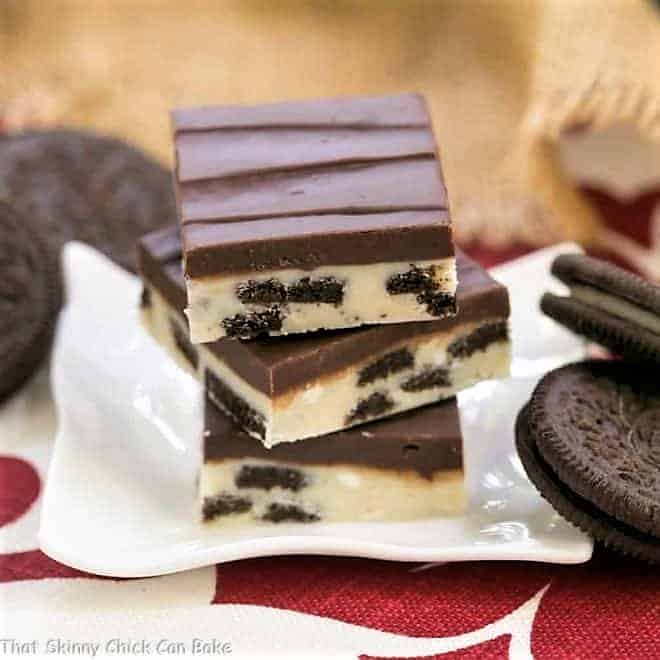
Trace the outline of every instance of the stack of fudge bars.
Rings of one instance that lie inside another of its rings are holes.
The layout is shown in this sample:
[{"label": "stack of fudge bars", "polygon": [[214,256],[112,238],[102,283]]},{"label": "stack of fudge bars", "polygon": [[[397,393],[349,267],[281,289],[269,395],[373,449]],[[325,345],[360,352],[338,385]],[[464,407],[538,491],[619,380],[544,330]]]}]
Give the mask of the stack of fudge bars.
[{"label": "stack of fudge bars", "polygon": [[510,361],[508,291],[453,245],[450,215],[437,149],[425,103],[417,94],[242,107],[228,106],[174,111],[173,120],[179,226],[144,236],[139,249],[143,282],[142,319],[149,332],[183,368],[193,373],[206,387],[204,458],[200,476],[200,517],[207,523],[411,520],[455,513],[464,508],[462,441],[455,393],[482,380],[507,375]]}]

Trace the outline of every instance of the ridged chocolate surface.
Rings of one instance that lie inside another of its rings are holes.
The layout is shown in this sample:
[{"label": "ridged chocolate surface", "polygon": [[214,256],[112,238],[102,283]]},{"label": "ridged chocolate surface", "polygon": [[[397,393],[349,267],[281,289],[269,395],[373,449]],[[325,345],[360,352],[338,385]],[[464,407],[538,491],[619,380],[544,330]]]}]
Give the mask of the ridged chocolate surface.
[{"label": "ridged chocolate surface", "polygon": [[281,443],[267,450],[260,441],[247,435],[229,418],[208,401],[205,407],[205,435],[204,462],[222,461],[228,459],[257,459],[308,465],[357,465],[392,470],[412,470],[427,478],[442,470],[458,469],[462,467],[462,438],[456,398],[444,402],[374,422],[368,425],[351,428],[325,436],[292,443]]},{"label": "ridged chocolate surface", "polygon": [[[457,292],[458,314],[454,317],[422,322],[365,326],[354,329],[318,332],[309,334],[242,341],[231,339],[224,339],[204,345],[252,386],[270,397],[276,397],[299,386],[404,345],[406,341],[440,332],[447,332],[461,324],[509,318],[509,303],[507,289],[495,281],[475,262],[457,250],[457,265],[459,281]],[[141,240],[139,251],[141,271],[145,280],[155,287],[180,314],[187,304],[181,264],[181,249],[177,228],[149,234]]]},{"label": "ridged chocolate surface", "polygon": [[187,276],[200,277],[221,273],[288,268],[312,269],[320,265],[438,259],[454,255],[447,197],[430,121],[423,99],[415,94],[398,96],[311,101],[247,107],[231,106],[174,111],[172,116],[176,164],[176,180]]},{"label": "ridged chocolate surface", "polygon": [[171,114],[174,130],[200,131],[212,129],[220,125],[233,129],[264,127],[278,128],[325,127],[361,128],[378,127],[386,128],[409,127],[425,127],[428,123],[428,116],[422,103],[415,101],[415,95],[398,95],[386,97],[358,97],[329,99],[324,101],[314,100],[267,104],[254,106],[230,105],[176,110]]}]

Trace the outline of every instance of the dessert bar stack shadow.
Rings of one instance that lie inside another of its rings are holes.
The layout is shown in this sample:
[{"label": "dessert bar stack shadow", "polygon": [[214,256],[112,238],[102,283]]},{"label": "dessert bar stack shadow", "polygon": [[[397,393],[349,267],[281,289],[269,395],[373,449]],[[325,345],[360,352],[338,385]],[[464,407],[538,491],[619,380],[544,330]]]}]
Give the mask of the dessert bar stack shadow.
[{"label": "dessert bar stack shadow", "polygon": [[200,474],[200,517],[221,524],[414,519],[456,513],[464,508],[461,434],[455,393],[482,380],[505,376],[509,368],[508,291],[452,245],[450,216],[437,148],[423,99],[415,94],[399,96],[300,102],[250,107],[229,106],[173,112],[179,227],[145,235],[138,248],[144,286],[140,309],[144,326],[169,355],[204,384],[206,392],[204,459]]}]

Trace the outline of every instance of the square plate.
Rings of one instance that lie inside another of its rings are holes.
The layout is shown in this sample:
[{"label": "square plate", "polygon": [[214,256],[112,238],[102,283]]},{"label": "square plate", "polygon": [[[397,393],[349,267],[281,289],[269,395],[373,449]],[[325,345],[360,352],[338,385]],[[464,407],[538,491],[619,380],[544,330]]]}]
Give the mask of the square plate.
[{"label": "square plate", "polygon": [[348,555],[398,561],[525,560],[575,564],[590,559],[593,547],[591,540],[557,515],[528,482],[513,447],[514,417],[544,371],[584,355],[584,344],[539,313],[538,300],[542,290],[562,288],[550,279],[549,264],[557,253],[579,249],[566,244],[538,252],[496,269],[493,274],[510,288],[512,306],[513,363],[511,379],[483,382],[458,396],[465,441],[465,465],[469,507],[463,516],[399,523],[358,523],[258,526],[228,530],[204,527],[195,520],[195,476],[201,456],[202,388],[193,378],[178,368],[138,323],[139,279],[122,271],[88,246],[72,243],[66,247],[63,255],[68,301],[58,326],[52,373],[59,426],[44,496],[39,536],[42,551],[61,562],[100,575],[134,577],[164,574],[242,558],[286,554]]}]

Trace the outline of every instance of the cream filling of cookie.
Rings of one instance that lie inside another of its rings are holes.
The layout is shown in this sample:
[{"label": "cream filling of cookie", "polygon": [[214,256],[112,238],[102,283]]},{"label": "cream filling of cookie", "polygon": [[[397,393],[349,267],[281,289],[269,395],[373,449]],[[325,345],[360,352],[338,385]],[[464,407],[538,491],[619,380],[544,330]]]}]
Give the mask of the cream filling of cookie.
[{"label": "cream filling of cookie", "polygon": [[[448,350],[452,344],[496,323],[506,324],[506,319],[492,319],[479,323],[464,324],[451,330],[421,337],[402,345],[390,347],[385,353],[377,354],[364,361],[273,398],[254,388],[203,345],[191,347],[199,358],[196,369],[185,356],[173,333],[173,327],[179,327],[183,334],[186,329],[185,320],[169,306],[158,292],[151,288],[151,305],[143,311],[143,321],[149,332],[185,368],[203,378],[207,369],[230,391],[263,419],[264,433],[260,434],[246,427],[247,433],[261,440],[266,447],[322,435],[445,399],[483,380],[508,376],[510,363],[510,342],[500,337],[464,356],[452,355]],[[400,349],[405,349],[411,354],[408,366],[362,383],[359,374],[382,357]],[[232,413],[215,398],[214,402],[226,411]],[[237,422],[245,427],[243,420],[236,418]]]},{"label": "cream filling of cookie", "polygon": [[[437,517],[458,514],[466,507],[463,473],[459,468],[436,472],[430,480],[411,470],[390,470],[358,465],[302,465],[258,461],[247,459],[206,462],[202,469],[200,481],[200,516],[207,524],[236,525],[260,523],[367,521],[399,521]],[[293,470],[302,475],[304,484],[295,490],[279,486],[265,487],[238,487],[236,476],[245,465],[264,465]]]},{"label": "cream filling of cookie", "polygon": [[[451,257],[434,261],[379,263],[362,265],[324,266],[311,271],[288,269],[237,275],[186,279],[188,306],[186,313],[189,320],[191,341],[198,343],[213,341],[227,335],[242,337],[254,336],[245,327],[256,323],[271,335],[306,332],[321,329],[331,329],[351,327],[372,323],[393,323],[435,319],[439,314],[430,313],[428,303],[419,301],[419,292],[407,293],[390,293],[387,286],[392,277],[407,273],[413,268],[426,272],[433,288],[432,293],[454,296],[457,284],[455,259]],[[275,282],[270,291],[269,302],[264,301],[263,294],[254,296],[254,283],[266,285]],[[270,312],[258,321],[251,320],[253,313]],[[249,302],[258,298],[262,302]]]},{"label": "cream filling of cookie", "polygon": [[654,313],[626,300],[601,291],[593,287],[581,285],[575,285],[570,288],[570,293],[573,298],[590,306],[622,319],[630,321],[656,334],[660,334],[660,315]]}]

